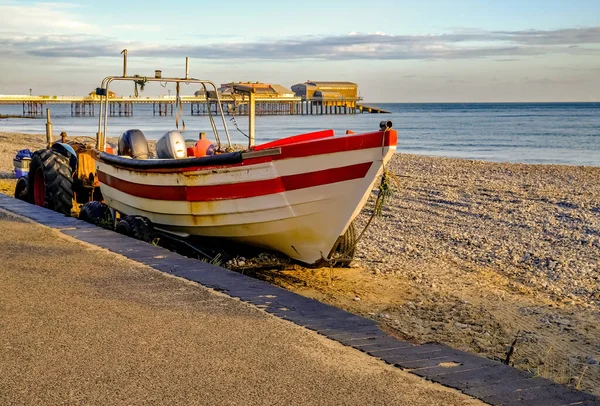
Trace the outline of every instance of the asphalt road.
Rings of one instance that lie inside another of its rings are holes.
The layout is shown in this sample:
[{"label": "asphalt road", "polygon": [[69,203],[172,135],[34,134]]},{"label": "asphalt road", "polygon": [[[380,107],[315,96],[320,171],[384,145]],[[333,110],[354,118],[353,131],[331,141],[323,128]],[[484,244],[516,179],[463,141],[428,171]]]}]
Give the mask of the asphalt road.
[{"label": "asphalt road", "polygon": [[270,315],[257,308],[190,282],[164,274],[115,254],[68,238],[56,231],[0,212],[0,405],[119,404],[245,405],[249,404],[394,405],[478,405],[482,403],[458,392],[424,380],[303,328]]}]

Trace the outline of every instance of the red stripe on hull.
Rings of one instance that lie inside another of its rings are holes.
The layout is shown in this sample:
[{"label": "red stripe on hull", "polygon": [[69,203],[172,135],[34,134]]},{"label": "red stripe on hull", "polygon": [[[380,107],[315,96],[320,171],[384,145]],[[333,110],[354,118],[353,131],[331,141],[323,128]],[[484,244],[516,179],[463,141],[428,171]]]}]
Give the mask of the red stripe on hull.
[{"label": "red stripe on hull", "polygon": [[281,139],[267,143],[259,145],[253,148],[256,151],[288,145],[294,143],[313,141],[325,138],[334,137],[334,130],[324,130],[321,131],[310,133],[293,136]]},{"label": "red stripe on hull", "polygon": [[397,132],[394,130],[389,130],[384,133],[380,131],[372,133],[329,138],[311,142],[293,144],[281,146],[281,154],[273,156],[273,160],[304,157],[318,155],[372,148],[392,145],[396,145],[397,139]]},{"label": "red stripe on hull", "polygon": [[117,178],[98,170],[98,176],[100,183],[107,185],[129,195],[156,200],[183,201],[207,201],[241,199],[266,195],[335,183],[365,177],[373,162],[359,164],[300,174],[290,175],[272,179],[231,184],[200,186],[181,186],[147,185],[135,183]]},{"label": "red stripe on hull", "polygon": [[286,144],[284,142],[299,136],[290,137],[286,139],[279,140],[278,143],[282,154],[270,156],[244,159],[241,163],[229,165],[209,166],[202,167],[192,166],[183,168],[171,169],[152,169],[146,170],[143,172],[156,173],[164,173],[187,172],[217,168],[236,167],[252,165],[284,159],[305,157],[309,156],[364,149],[386,146],[395,146],[397,143],[397,131],[392,129],[384,132],[378,131],[370,133],[353,135],[338,137],[331,137],[298,143]]}]

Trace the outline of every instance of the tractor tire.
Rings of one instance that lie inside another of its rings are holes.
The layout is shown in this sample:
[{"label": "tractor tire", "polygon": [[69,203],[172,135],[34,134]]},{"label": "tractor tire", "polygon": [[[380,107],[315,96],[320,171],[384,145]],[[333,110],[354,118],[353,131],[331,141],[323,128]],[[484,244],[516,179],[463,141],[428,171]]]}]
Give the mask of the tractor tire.
[{"label": "tractor tire", "polygon": [[354,220],[343,235],[339,237],[336,243],[331,260],[339,267],[349,267],[355,255],[356,249],[357,238]]},{"label": "tractor tire", "polygon": [[79,214],[79,219],[95,225],[106,225],[110,220],[110,213],[109,209],[107,205],[101,202],[97,201],[92,201],[86,203],[83,205]]},{"label": "tractor tire", "polygon": [[28,201],[28,182],[27,177],[23,176],[18,179],[15,189],[14,197],[19,200]]},{"label": "tractor tire", "polygon": [[35,152],[32,156],[28,178],[28,200],[33,203],[39,206],[45,207],[66,215],[70,215],[73,202],[73,185],[72,170],[69,164],[69,158],[53,150],[40,150]]},{"label": "tractor tire", "polygon": [[145,242],[152,243],[154,239],[154,229],[152,224],[149,219],[141,216],[126,216],[121,219],[117,225],[116,231],[123,234]]},{"label": "tractor tire", "polygon": [[132,237],[133,236],[133,232],[131,227],[128,221],[125,220],[125,218],[121,218],[123,219],[120,219],[116,226],[116,227],[115,231],[121,234]]}]

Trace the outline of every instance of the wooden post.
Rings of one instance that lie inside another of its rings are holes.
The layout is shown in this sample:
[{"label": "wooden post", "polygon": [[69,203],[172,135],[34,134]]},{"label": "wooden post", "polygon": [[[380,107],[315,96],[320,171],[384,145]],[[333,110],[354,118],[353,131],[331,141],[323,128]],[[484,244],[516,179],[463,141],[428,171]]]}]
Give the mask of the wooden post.
[{"label": "wooden post", "polygon": [[46,129],[47,147],[50,148],[52,144],[53,140],[52,130],[52,126],[50,113],[50,109],[48,107],[46,110],[47,121],[46,125]]},{"label": "wooden post", "polygon": [[249,104],[248,102],[249,108],[249,146],[250,148],[254,146],[255,130],[255,94],[252,90],[249,94]]}]

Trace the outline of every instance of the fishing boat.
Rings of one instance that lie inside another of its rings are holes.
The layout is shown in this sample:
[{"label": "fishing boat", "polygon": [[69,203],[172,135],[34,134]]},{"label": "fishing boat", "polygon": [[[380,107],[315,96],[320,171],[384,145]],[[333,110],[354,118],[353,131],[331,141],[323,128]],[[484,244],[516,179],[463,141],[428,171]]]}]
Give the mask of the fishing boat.
[{"label": "fishing boat", "polygon": [[[137,141],[119,147],[119,154],[108,153],[106,141],[110,85],[115,81],[140,81],[139,76],[127,76],[126,52],[123,75],[106,77],[96,92],[101,98],[95,156],[97,177],[103,198],[107,205],[122,215],[139,216],[149,220],[155,228],[183,236],[192,235],[229,240],[280,252],[304,264],[316,264],[331,257],[340,237],[346,235],[354,220],[365,204],[386,163],[390,160],[396,148],[397,134],[388,120],[371,132],[356,134],[352,133],[336,135],[332,129],[291,136],[255,146],[254,88],[236,84],[235,91],[248,105],[248,146],[241,151],[231,151],[231,142],[219,94],[213,81],[189,78],[189,65],[186,58],[186,75],[182,78],[147,77],[144,82],[175,82],[177,89],[177,99],[180,103],[179,88],[180,83],[201,85],[207,98],[213,97],[219,114],[209,115],[216,147],[216,154],[197,157],[193,150],[181,146],[182,138],[174,130],[157,142],[163,146],[162,158],[151,158],[135,153],[135,142],[146,143],[139,130],[128,133],[136,136]],[[222,145],[215,118],[222,122],[228,145]]]}]

